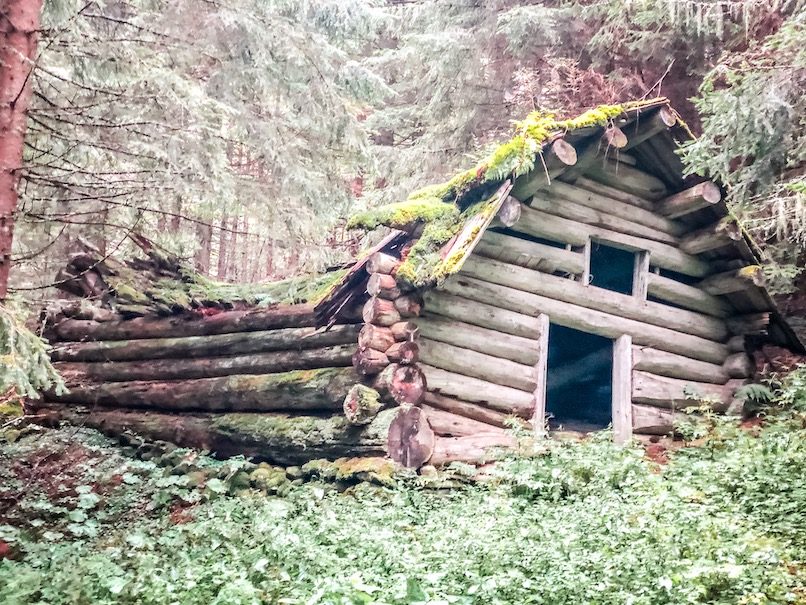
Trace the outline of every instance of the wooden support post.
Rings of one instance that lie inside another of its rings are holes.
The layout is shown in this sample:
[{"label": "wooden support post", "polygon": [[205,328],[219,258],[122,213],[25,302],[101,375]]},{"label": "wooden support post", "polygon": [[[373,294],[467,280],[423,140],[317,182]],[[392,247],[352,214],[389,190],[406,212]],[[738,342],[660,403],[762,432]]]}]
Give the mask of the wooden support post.
[{"label": "wooden support post", "polygon": [[613,350],[612,381],[612,421],[614,441],[620,444],[629,440],[632,434],[632,338],[628,335],[623,335],[614,340]]},{"label": "wooden support post", "polygon": [[546,421],[547,371],[547,364],[549,345],[549,339],[550,319],[548,315],[542,313],[537,316],[539,337],[537,341],[537,352],[538,360],[535,366],[536,385],[533,393],[534,397],[534,407],[531,422],[536,437],[544,437],[546,433]]},{"label": "wooden support post", "polygon": [[633,296],[642,301],[646,300],[648,290],[648,286],[650,259],[650,253],[646,251],[642,251],[635,254],[635,260],[633,278]]}]

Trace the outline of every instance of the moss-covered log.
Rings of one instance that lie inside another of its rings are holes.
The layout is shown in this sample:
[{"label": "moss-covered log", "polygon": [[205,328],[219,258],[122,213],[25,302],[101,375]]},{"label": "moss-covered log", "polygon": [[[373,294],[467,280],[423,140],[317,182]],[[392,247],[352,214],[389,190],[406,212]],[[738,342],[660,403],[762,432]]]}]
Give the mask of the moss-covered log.
[{"label": "moss-covered log", "polygon": [[241,455],[284,465],[300,465],[314,459],[385,455],[389,424],[396,414],[396,409],[382,410],[368,425],[352,426],[342,414],[327,417],[307,416],[294,416],[272,413],[180,414],[134,410],[56,406],[40,407],[40,413],[47,412],[71,423],[97,429],[111,436],[132,432],[151,439],[168,441],[184,447],[191,447],[208,450],[221,457]]},{"label": "moss-covered log", "polygon": [[359,325],[338,325],[324,331],[309,327],[246,332],[205,336],[199,336],[77,343],[61,345],[54,348],[52,355],[53,361],[126,361],[152,359],[181,359],[191,357],[203,357],[277,351],[294,351],[357,342]]},{"label": "moss-covered log", "polygon": [[360,382],[360,378],[353,368],[327,368],[258,375],[234,375],[221,377],[170,381],[142,381],[95,384],[73,387],[64,395],[48,394],[47,400],[75,404],[149,408],[173,411],[314,411],[341,410],[344,398],[352,385]]},{"label": "moss-covered log", "polygon": [[285,351],[220,357],[134,361],[92,362],[58,362],[53,364],[68,384],[77,384],[88,381],[105,381],[112,382],[195,379],[244,374],[261,374],[320,368],[348,367],[356,347],[352,344],[297,351]]},{"label": "moss-covered log", "polygon": [[303,327],[316,325],[312,306],[304,304],[296,305],[278,305],[267,308],[219,312],[211,315],[204,315],[190,312],[168,317],[158,317],[152,316],[101,322],[88,320],[66,319],[56,325],[55,332],[58,338],[65,341],[85,341],[145,339],[184,336],[195,336],[266,330],[293,327]]}]

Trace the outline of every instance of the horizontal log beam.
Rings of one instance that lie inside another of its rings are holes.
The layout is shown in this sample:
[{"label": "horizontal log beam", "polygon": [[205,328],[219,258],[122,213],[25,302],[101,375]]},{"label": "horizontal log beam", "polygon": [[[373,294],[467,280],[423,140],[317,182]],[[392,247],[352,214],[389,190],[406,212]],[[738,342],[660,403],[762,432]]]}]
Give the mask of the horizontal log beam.
[{"label": "horizontal log beam", "polygon": [[730,304],[694,286],[688,285],[673,279],[650,272],[647,276],[648,282],[648,295],[663,301],[677,305],[684,308],[701,312],[716,317],[725,318],[735,313]]},{"label": "horizontal log beam", "polygon": [[427,463],[436,466],[441,466],[453,462],[482,463],[498,458],[496,450],[510,450],[517,447],[517,441],[514,436],[506,433],[498,434],[494,433],[460,437],[436,437],[434,442],[433,453]]},{"label": "horizontal log beam", "polygon": [[563,326],[614,339],[624,334],[630,334],[636,344],[645,345],[694,358],[721,364],[729,353],[724,345],[696,336],[586,308],[562,301],[459,275],[448,280],[443,287],[444,292],[507,310],[518,309],[525,314],[535,316],[541,313],[547,314],[552,322]]},{"label": "horizontal log beam", "polygon": [[423,338],[444,343],[490,355],[522,364],[533,366],[537,363],[537,340],[525,338],[434,315],[426,315],[417,320]]},{"label": "horizontal log beam", "polygon": [[732,317],[727,320],[727,324],[730,331],[736,335],[757,335],[762,336],[766,334],[769,327],[771,315],[767,312]]},{"label": "horizontal log beam", "polygon": [[567,142],[558,143],[556,141],[542,150],[542,158],[537,161],[533,170],[515,180],[510,194],[517,199],[523,201],[529,198],[541,187],[549,183],[557,176],[567,170],[579,160],[578,154],[574,148],[572,164],[567,163],[571,158]]},{"label": "horizontal log beam", "polygon": [[666,131],[677,123],[677,118],[672,110],[667,107],[663,107],[648,117],[641,117],[622,129],[627,137],[627,144],[623,150],[627,150],[644,142],[662,132]]},{"label": "horizontal log beam", "polygon": [[190,336],[202,336],[253,331],[261,331],[297,327],[307,327],[314,326],[316,322],[312,305],[277,305],[264,309],[255,309],[244,311],[225,311],[212,315],[203,316],[195,313],[189,313],[167,317],[139,317],[130,319],[99,322],[95,321],[70,319],[64,320],[55,326],[55,333],[62,341],[98,341],[143,339]]},{"label": "horizontal log beam", "polygon": [[423,363],[451,372],[480,379],[492,383],[525,391],[532,393],[536,385],[536,379],[533,367],[463,348],[440,342],[421,338],[420,343],[420,358]]},{"label": "horizontal log beam", "polygon": [[425,376],[429,391],[472,403],[483,404],[494,410],[508,414],[514,414],[524,418],[530,417],[533,406],[533,394],[516,389],[499,385],[482,380],[447,371],[422,363],[418,365]]},{"label": "horizontal log beam", "polygon": [[681,192],[669,196],[659,202],[657,208],[660,214],[669,218],[678,218],[704,208],[713,206],[721,201],[721,191],[717,185],[709,181],[706,181]]},{"label": "horizontal log beam", "polygon": [[460,274],[485,281],[593,309],[702,337],[717,342],[727,340],[729,333],[724,322],[710,316],[649,301],[644,301],[632,296],[592,286],[490,259],[472,256],[466,262]]},{"label": "horizontal log beam", "polygon": [[684,409],[688,407],[696,407],[701,404],[707,404],[716,411],[723,412],[728,408],[735,392],[742,384],[742,380],[730,380],[724,384],[714,384],[666,377],[637,370],[633,372],[633,384],[632,399],[634,403],[653,405],[659,407],[678,409]]},{"label": "horizontal log beam", "polygon": [[586,170],[585,175],[592,179],[609,186],[621,189],[629,193],[653,200],[662,199],[669,193],[663,181],[651,174],[616,160],[609,159],[602,162],[596,161]]},{"label": "horizontal log beam", "polygon": [[722,366],[724,370],[730,378],[744,379],[752,378],[756,371],[756,367],[752,358],[744,351],[730,355]]},{"label": "horizontal log beam", "polygon": [[516,229],[526,234],[576,246],[584,246],[591,237],[612,246],[634,251],[645,250],[651,252],[653,264],[662,268],[697,277],[703,277],[711,271],[709,264],[666,243],[653,241],[603,228],[581,223],[531,208],[525,207]]},{"label": "horizontal log beam", "polygon": [[279,351],[291,351],[357,342],[359,329],[358,325],[336,325],[327,330],[318,330],[311,327],[219,334],[215,335],[112,341],[102,341],[64,344],[54,347],[51,356],[54,361],[128,361],[152,359],[179,359]]},{"label": "horizontal log beam", "polygon": [[435,434],[441,436],[450,436],[454,437],[491,434],[496,434],[501,435],[506,433],[504,429],[437,408],[426,405],[421,405],[422,409],[425,413],[428,423]]},{"label": "horizontal log beam", "polygon": [[487,425],[503,428],[510,428],[513,423],[524,422],[516,417],[505,413],[493,410],[486,406],[459,400],[434,393],[430,392],[425,394],[424,400],[429,406],[471,419],[476,420]]},{"label": "horizontal log beam", "polygon": [[160,409],[164,411],[309,411],[340,410],[347,391],[361,379],[352,368],[327,368],[258,375],[233,375],[222,377],[167,381],[142,381],[94,384],[71,387],[67,394],[47,393],[46,400],[73,404]]},{"label": "horizontal log beam", "polygon": [[443,291],[431,291],[425,293],[425,307],[428,312],[447,318],[512,335],[535,340],[540,337],[540,329],[534,317],[525,314],[472,300],[451,295]]},{"label": "horizontal log beam", "polygon": [[690,254],[696,255],[719,249],[726,246],[734,244],[742,239],[741,230],[735,222],[721,222],[715,225],[712,225],[689,234],[681,242],[681,249]]},{"label": "horizontal log beam", "polygon": [[585,260],[582,254],[561,248],[547,245],[510,235],[487,231],[477,245],[475,254],[546,272],[561,272],[576,275],[581,274],[584,270]]},{"label": "horizontal log beam", "polygon": [[[634,207],[650,212],[655,213],[655,204],[651,201],[604,184],[584,177],[580,177],[573,182],[573,186],[603,196],[610,199],[614,199]],[[566,181],[557,181],[561,183]]]},{"label": "horizontal log beam", "polygon": [[724,370],[722,365],[702,361],[648,347],[634,345],[632,354],[633,364],[633,369],[667,377],[719,384],[725,384],[731,376]]},{"label": "horizontal log beam", "polygon": [[646,405],[632,404],[632,411],[633,433],[647,435],[668,435],[673,433],[675,424],[688,417],[684,414],[667,409],[664,409]]},{"label": "horizontal log beam", "polygon": [[697,286],[704,291],[715,296],[729,294],[742,291],[752,287],[764,287],[765,283],[765,279],[763,271],[761,267],[757,265],[749,265],[741,268],[737,270],[733,270],[709,276],[702,280]]},{"label": "horizontal log beam", "polygon": [[68,384],[79,384],[87,381],[98,382],[155,381],[206,378],[239,374],[261,374],[331,367],[348,367],[356,348],[353,344],[322,348],[219,357],[133,361],[93,362],[57,362],[53,365]]}]

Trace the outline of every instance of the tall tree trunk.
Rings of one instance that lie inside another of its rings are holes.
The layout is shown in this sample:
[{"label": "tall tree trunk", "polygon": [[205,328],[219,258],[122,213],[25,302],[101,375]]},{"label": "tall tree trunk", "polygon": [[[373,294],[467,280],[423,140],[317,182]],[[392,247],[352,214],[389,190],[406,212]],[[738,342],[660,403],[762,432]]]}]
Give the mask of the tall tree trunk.
[{"label": "tall tree trunk", "polygon": [[26,122],[32,87],[31,77],[36,50],[42,4],[42,0],[5,0],[0,12],[0,301],[4,300],[7,294],[13,236],[14,216],[18,202],[17,187],[21,169]]},{"label": "tall tree trunk", "polygon": [[240,227],[240,216],[237,215],[232,217],[231,222],[231,227],[232,231],[229,236],[229,243],[227,255],[227,274],[230,280],[234,281],[237,274],[237,269],[236,252],[238,248]]},{"label": "tall tree trunk", "polygon": [[198,271],[204,275],[209,275],[210,271],[211,248],[212,240],[212,225],[208,224],[196,223],[196,231],[199,242],[199,247],[196,253],[195,260],[195,266]]},{"label": "tall tree trunk", "polygon": [[220,226],[218,244],[217,277],[218,280],[223,281],[226,279],[227,274],[226,270],[227,266],[227,261],[228,221],[228,216],[224,215],[221,219]]}]

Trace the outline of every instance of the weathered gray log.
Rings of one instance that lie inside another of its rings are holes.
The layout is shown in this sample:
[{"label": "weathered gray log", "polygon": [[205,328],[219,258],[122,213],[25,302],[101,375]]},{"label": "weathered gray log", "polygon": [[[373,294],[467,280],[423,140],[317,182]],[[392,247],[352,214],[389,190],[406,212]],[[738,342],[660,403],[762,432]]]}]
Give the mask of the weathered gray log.
[{"label": "weathered gray log", "polygon": [[507,196],[498,211],[496,218],[505,226],[510,227],[515,224],[520,219],[522,203],[516,198],[512,196]]},{"label": "weathered gray log", "polygon": [[718,186],[708,180],[681,192],[672,195],[664,199],[658,203],[658,211],[663,215],[669,218],[676,218],[716,204],[721,200],[721,192]]},{"label": "weathered gray log", "polygon": [[668,435],[674,432],[674,425],[682,420],[686,419],[687,415],[667,409],[664,409],[652,406],[633,404],[632,409],[633,432],[636,434],[653,435]]},{"label": "weathered gray log", "polygon": [[560,198],[594,210],[610,214],[623,220],[638,224],[669,236],[678,237],[684,234],[686,229],[683,225],[657,214],[654,210],[608,196],[601,191],[591,191],[578,186],[557,181],[545,192],[553,199]]},{"label": "weathered gray log", "polygon": [[729,330],[736,335],[766,335],[769,326],[771,315],[767,312],[758,313],[728,318],[727,323]]},{"label": "weathered gray log", "polygon": [[581,254],[563,248],[555,247],[504,234],[488,231],[477,245],[475,254],[547,272],[563,272],[576,275],[581,274],[584,269],[584,258]]},{"label": "weathered gray log", "polygon": [[695,277],[703,277],[709,273],[710,267],[708,263],[684,252],[675,246],[630,235],[599,227],[578,222],[528,207],[524,207],[521,218],[516,226],[518,231],[534,236],[577,246],[584,246],[590,238],[600,240],[614,246],[636,251],[645,250],[651,252],[653,265]]},{"label": "weathered gray log", "polygon": [[729,336],[727,327],[723,321],[710,316],[649,301],[643,301],[636,297],[600,288],[593,287],[552,275],[482,257],[470,257],[465,263],[460,274],[481,280],[593,309],[702,337],[717,342],[725,341]]},{"label": "weathered gray log", "polygon": [[425,414],[429,424],[434,433],[439,436],[464,436],[485,434],[489,433],[500,434],[505,433],[504,429],[433,407],[426,405],[422,405],[421,407]]},{"label": "weathered gray log", "polygon": [[622,444],[628,441],[632,434],[632,338],[628,335],[623,335],[615,339],[612,349],[612,375],[611,379],[612,391],[612,424],[614,443]]},{"label": "weathered gray log", "polygon": [[401,320],[401,315],[395,307],[394,302],[377,297],[372,297],[367,300],[362,311],[362,315],[364,322],[387,327],[393,325]]},{"label": "weathered gray log", "polygon": [[531,393],[451,372],[421,363],[419,367],[425,375],[429,390],[440,394],[474,403],[484,404],[495,410],[510,414],[515,414],[527,419],[532,415],[533,397]]},{"label": "weathered gray log", "polygon": [[435,315],[424,315],[417,320],[423,338],[445,343],[496,357],[531,366],[537,362],[537,344],[535,340],[512,335]]},{"label": "weathered gray log", "polygon": [[633,371],[633,402],[667,408],[682,409],[689,407],[696,407],[702,403],[708,403],[715,411],[724,412],[730,404],[735,392],[743,382],[739,380],[730,380],[723,385],[685,380],[665,377],[641,371]]},{"label": "weathered gray log", "polygon": [[379,373],[391,363],[385,352],[376,350],[371,348],[358,348],[352,356],[352,364],[356,371],[363,376],[371,376]]},{"label": "weathered gray log", "polygon": [[420,296],[413,294],[401,296],[393,300],[394,306],[401,318],[411,318],[419,315],[422,307],[422,302]]},{"label": "weathered gray log", "polygon": [[391,362],[406,365],[410,365],[417,362],[420,356],[419,347],[417,343],[410,341],[402,341],[392,344],[386,351],[386,355]]},{"label": "weathered gray log", "polygon": [[746,379],[754,375],[756,368],[752,358],[745,352],[743,351],[738,353],[733,354],[728,357],[723,365],[724,370],[731,378]]},{"label": "weathered gray log", "polygon": [[343,412],[349,424],[354,425],[362,425],[369,424],[383,408],[383,404],[380,399],[380,394],[375,390],[363,384],[355,384],[350,389],[345,397],[343,404]]},{"label": "weathered gray log", "polygon": [[622,130],[615,126],[611,126],[605,129],[602,139],[608,147],[612,147],[616,149],[622,149],[627,146],[628,141],[627,137]]},{"label": "weathered gray log", "polygon": [[651,272],[648,276],[648,295],[666,302],[669,302],[687,309],[695,310],[716,317],[725,318],[733,314],[734,310],[728,303],[709,294],[698,288]]},{"label": "weathered gray log", "polygon": [[731,337],[726,344],[726,345],[731,353],[745,352],[747,351],[747,347],[745,335],[741,334],[736,336]]},{"label": "weathered gray log", "polygon": [[659,110],[646,117],[642,115],[630,125],[624,127],[624,131],[628,140],[625,150],[639,145],[658,134],[666,131],[677,123],[677,118],[672,110],[667,107],[661,107]]},{"label": "weathered gray log", "polygon": [[333,460],[341,457],[382,456],[386,453],[389,425],[396,414],[396,409],[382,410],[368,425],[352,426],[342,414],[327,417],[270,413],[174,414],[152,411],[48,405],[40,409],[40,413],[48,413],[79,426],[94,428],[110,436],[134,433],[150,439],[168,441],[181,446],[210,451],[217,456],[226,457],[242,455],[283,465],[300,465],[312,460],[325,458]]},{"label": "weathered gray log", "polygon": [[533,367],[471,350],[424,338],[420,342],[420,358],[423,363],[451,372],[484,380],[488,382],[529,392],[533,391],[536,385]]},{"label": "weathered gray log", "polygon": [[609,159],[605,162],[594,162],[588,169],[585,174],[589,177],[606,185],[618,188],[632,194],[641,196],[651,200],[657,200],[666,196],[668,191],[664,183],[655,176],[616,160]]},{"label": "weathered gray log", "polygon": [[703,360],[721,364],[728,355],[727,348],[722,344],[696,336],[583,307],[577,305],[464,276],[458,275],[448,280],[442,288],[447,293],[506,309],[516,309],[533,316],[544,313],[556,324],[609,338],[616,338],[623,334],[631,334],[635,343]]},{"label": "weathered gray log", "polygon": [[633,346],[633,369],[647,372],[666,377],[718,384],[725,384],[730,377],[720,365],[690,358],[645,346]]},{"label": "weathered gray log", "polygon": [[584,177],[580,177],[573,182],[574,186],[596,194],[604,196],[609,199],[614,199],[645,211],[654,212],[654,202],[648,200],[621,190],[616,188],[611,187]]},{"label": "weathered gray log", "polygon": [[[510,194],[519,200],[524,201],[530,197],[540,188],[550,183],[553,179],[567,170],[580,159],[575,148],[573,157],[568,149],[569,144],[559,139],[543,149],[541,157],[535,163],[534,169],[516,180]],[[589,149],[589,155],[595,154],[596,146],[591,145]],[[567,163],[572,159],[574,160],[571,164]]]},{"label": "weathered gray log", "polygon": [[377,296],[384,299],[391,300],[398,298],[401,294],[394,277],[388,274],[378,273],[372,273],[367,282],[367,291],[370,296]]},{"label": "weathered gray log", "polygon": [[388,396],[398,404],[406,404],[417,405],[422,401],[428,388],[426,378],[419,365],[411,365],[391,364],[374,378],[373,387],[383,394]]},{"label": "weathered gray log", "polygon": [[575,165],[578,159],[576,149],[571,144],[561,138],[558,138],[550,144],[551,151],[561,162],[568,166]]},{"label": "weathered gray log", "polygon": [[[612,212],[611,209],[599,209],[577,203],[567,198],[554,195],[554,186],[544,191],[539,192],[529,201],[529,208],[549,213],[556,216],[595,227],[607,229],[619,233],[677,246],[680,242],[676,236],[653,226],[648,226],[634,221],[632,217],[625,218]],[[626,207],[634,212],[639,212],[639,209]],[[614,201],[612,205],[617,206],[622,203]]]},{"label": "weathered gray log", "polygon": [[433,408],[435,408],[482,423],[500,428],[511,428],[513,424],[517,423],[526,426],[523,420],[508,414],[493,410],[485,406],[456,399],[430,392],[427,392],[423,401]]},{"label": "weathered gray log", "polygon": [[152,359],[179,359],[279,351],[295,351],[356,342],[359,329],[358,325],[336,325],[327,330],[320,330],[310,327],[219,334],[215,335],[93,342],[64,344],[55,346],[50,356],[55,361],[128,361]]},{"label": "weathered gray log", "polygon": [[757,265],[750,265],[737,270],[733,270],[709,276],[702,280],[697,286],[711,295],[722,295],[742,291],[754,286],[759,287],[763,287],[765,283],[764,273],[761,267]]},{"label": "weathered gray log", "polygon": [[725,246],[730,245],[742,239],[742,234],[738,225],[733,221],[723,221],[698,230],[686,236],[681,242],[681,248],[690,254],[700,254],[721,248]]},{"label": "weathered gray log", "polygon": [[367,260],[366,267],[367,272],[371,274],[378,273],[393,275],[401,261],[395,257],[381,252],[376,252]]},{"label": "weathered gray log", "polygon": [[390,328],[396,341],[412,340],[416,340],[419,330],[416,323],[408,321],[394,323]]},{"label": "weathered gray log", "polygon": [[540,335],[539,326],[532,316],[472,300],[450,295],[442,291],[430,291],[425,294],[426,310],[437,315],[512,335],[536,340]]},{"label": "weathered gray log", "polygon": [[387,447],[389,456],[396,462],[408,468],[418,468],[427,462],[433,454],[435,440],[435,436],[428,423],[426,416],[420,408],[412,406],[407,406],[399,409],[389,428]]},{"label": "weathered gray log", "polygon": [[362,328],[358,336],[358,346],[361,348],[372,348],[380,351],[384,351],[397,341],[391,328],[382,327],[371,324],[365,324]]},{"label": "weathered gray log", "polygon": [[506,433],[496,434],[486,433],[477,435],[460,437],[435,437],[432,455],[427,462],[435,466],[440,466],[454,462],[481,463],[496,459],[503,451],[515,449],[517,445],[517,439],[512,435]]},{"label": "weathered gray log", "polygon": [[263,309],[255,309],[244,311],[224,311],[209,315],[190,313],[167,317],[139,317],[131,319],[99,322],[87,320],[66,319],[56,325],[55,332],[60,339],[66,341],[77,341],[122,340],[211,335],[252,331],[273,330],[283,328],[314,326],[316,322],[312,306],[308,305],[279,305]]},{"label": "weathered gray log", "polygon": [[223,377],[168,381],[140,381],[73,386],[67,394],[47,393],[46,400],[73,404],[152,408],[170,411],[309,411],[340,410],[349,387],[361,381],[359,375],[351,368],[326,368],[257,375],[234,375]]},{"label": "weathered gray log", "polygon": [[111,382],[171,380],[218,377],[239,374],[263,374],[299,370],[334,367],[348,367],[356,345],[349,344],[323,348],[273,352],[221,357],[102,362],[57,362],[53,365],[68,384],[80,384],[87,381],[104,381]]}]

